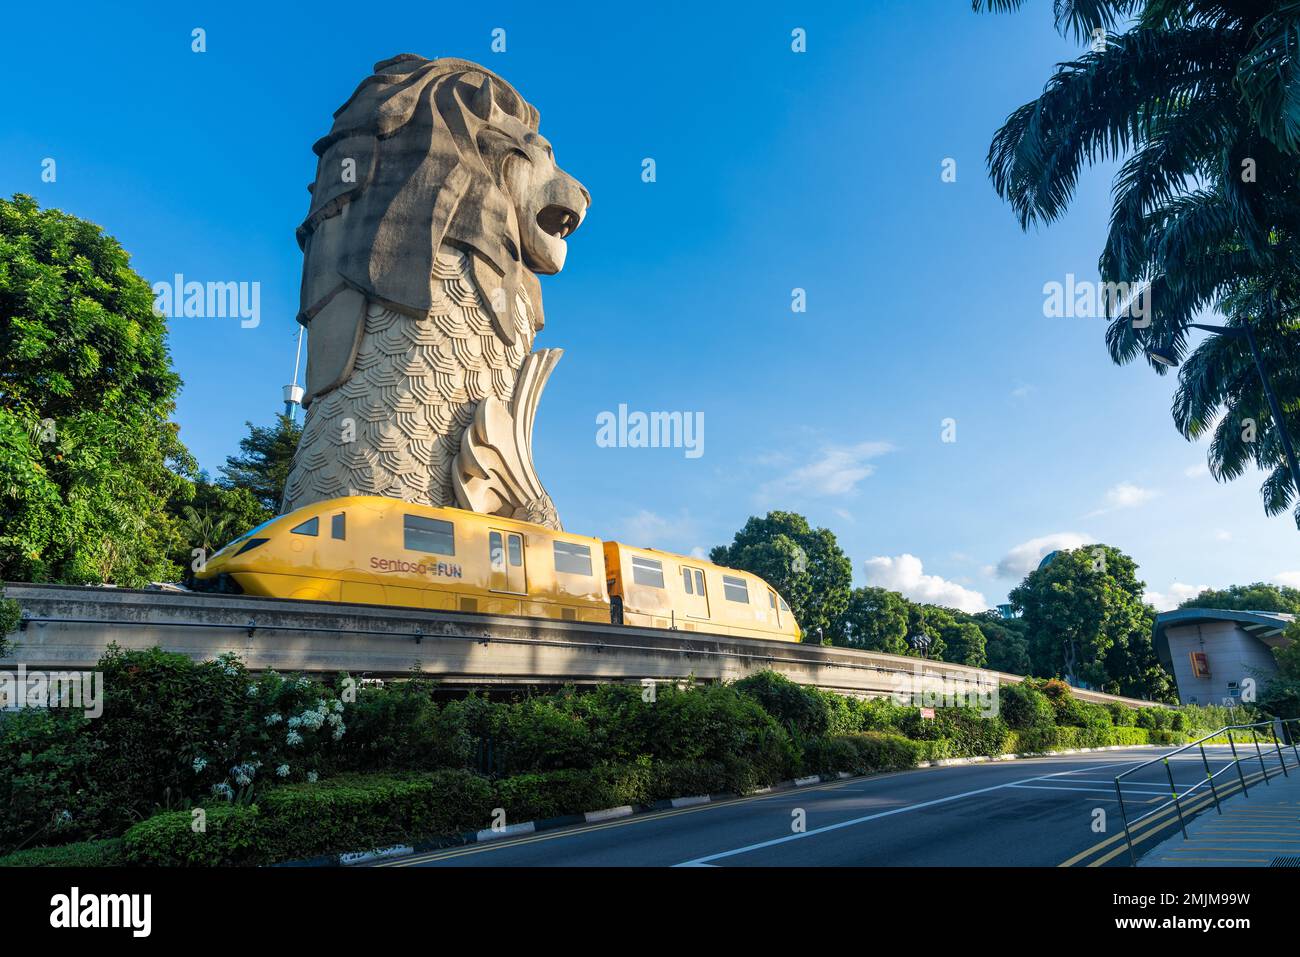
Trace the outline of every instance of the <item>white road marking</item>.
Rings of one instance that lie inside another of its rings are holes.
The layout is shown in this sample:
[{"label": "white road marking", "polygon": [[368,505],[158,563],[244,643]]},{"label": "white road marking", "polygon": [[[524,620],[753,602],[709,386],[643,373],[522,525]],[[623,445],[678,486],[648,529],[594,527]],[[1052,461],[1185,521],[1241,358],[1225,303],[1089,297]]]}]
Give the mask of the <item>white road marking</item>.
[{"label": "white road marking", "polygon": [[[853,826],[886,817],[934,806],[1007,788],[1017,785],[1052,779],[1075,773],[1074,771],[1063,771],[983,788],[883,811],[818,828],[699,857],[674,866],[697,866],[718,860]],[[1129,760],[1075,770],[1096,770],[1135,763]]]},{"label": "white road marking", "polygon": [[[1013,784],[1007,786],[1019,789],[1033,789],[1049,791],[1073,791],[1097,793],[1107,793],[1113,797],[1115,793],[1114,788],[1090,787],[1053,786],[1045,785]],[[1131,794],[1138,795],[1164,794],[1169,792],[1133,790]]]}]

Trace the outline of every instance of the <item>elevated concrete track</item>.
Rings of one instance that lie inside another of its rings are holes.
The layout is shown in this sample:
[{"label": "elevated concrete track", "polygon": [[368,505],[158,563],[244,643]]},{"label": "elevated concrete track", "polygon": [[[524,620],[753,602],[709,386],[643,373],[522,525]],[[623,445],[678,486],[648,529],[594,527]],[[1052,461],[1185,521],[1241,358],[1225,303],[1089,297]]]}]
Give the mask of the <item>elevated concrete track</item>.
[{"label": "elevated concrete track", "polygon": [[[24,620],[11,639],[17,646],[0,668],[26,667],[30,670],[84,670],[93,668],[111,641],[127,649],[161,648],[202,660],[232,651],[252,670],[298,671],[380,677],[407,676],[417,669],[446,686],[591,684],[644,679],[730,681],[767,668],[779,671],[797,682],[855,696],[885,696],[894,693],[901,679],[912,679],[908,686],[941,689],[945,680],[1008,684],[1023,680],[1017,676],[959,665],[843,648],[632,627],[392,607],[166,591],[8,583],[4,595],[19,602]],[[1151,703],[1078,689],[1075,694],[1084,700],[1142,706]]]}]

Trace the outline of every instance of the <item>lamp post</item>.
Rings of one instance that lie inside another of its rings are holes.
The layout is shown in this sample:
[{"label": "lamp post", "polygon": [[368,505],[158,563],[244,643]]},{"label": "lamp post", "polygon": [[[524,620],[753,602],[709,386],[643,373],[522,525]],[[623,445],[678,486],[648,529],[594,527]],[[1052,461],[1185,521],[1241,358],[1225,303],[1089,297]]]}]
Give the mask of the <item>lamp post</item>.
[{"label": "lamp post", "polygon": [[[1214,335],[1233,337],[1244,337],[1248,342],[1269,406],[1286,454],[1292,485],[1300,497],[1300,468],[1297,464],[1296,454],[1277,399],[1266,371],[1251,325],[1247,322],[1239,326],[1230,327],[1191,323],[1189,327],[1208,332]],[[1168,367],[1176,367],[1178,362],[1171,349],[1153,348],[1145,351],[1152,361]]]}]

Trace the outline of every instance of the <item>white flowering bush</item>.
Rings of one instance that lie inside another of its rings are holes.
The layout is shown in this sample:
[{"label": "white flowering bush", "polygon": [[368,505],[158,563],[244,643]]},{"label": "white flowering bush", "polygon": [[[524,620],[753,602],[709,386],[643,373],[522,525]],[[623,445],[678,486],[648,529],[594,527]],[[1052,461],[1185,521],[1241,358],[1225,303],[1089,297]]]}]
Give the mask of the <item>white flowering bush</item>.
[{"label": "white flowering bush", "polygon": [[302,675],[287,677],[273,671],[258,675],[249,673],[235,655],[228,655],[208,664],[216,673],[242,686],[228,698],[228,712],[210,729],[216,733],[186,757],[195,779],[191,793],[196,800],[219,800],[250,804],[263,782],[314,781],[319,771],[332,768],[332,755],[346,735],[346,705],[327,685]]}]

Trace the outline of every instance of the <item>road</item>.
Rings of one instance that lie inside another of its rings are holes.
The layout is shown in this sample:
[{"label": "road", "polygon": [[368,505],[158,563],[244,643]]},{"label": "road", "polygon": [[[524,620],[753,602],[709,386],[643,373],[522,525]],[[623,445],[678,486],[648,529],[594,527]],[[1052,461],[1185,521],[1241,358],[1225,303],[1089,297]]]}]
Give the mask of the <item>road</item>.
[{"label": "road", "polygon": [[[1112,776],[1159,755],[1154,749],[1132,749],[896,772],[664,811],[424,853],[378,863],[385,867],[434,866],[1114,866],[1130,863]],[[1131,820],[1156,809],[1170,797],[1164,764],[1155,764],[1124,784],[1124,802]],[[1172,806],[1139,824],[1134,835],[1139,856],[1159,839],[1176,832],[1179,820]],[[1206,776],[1199,753],[1171,757],[1169,765],[1180,793]],[[1208,748],[1213,771],[1226,766],[1227,748]],[[1220,794],[1239,787],[1234,770],[1217,778]],[[1204,785],[1190,803],[1215,812]],[[1242,764],[1250,788],[1263,787],[1250,765]],[[1280,773],[1273,761],[1269,773]]]}]

